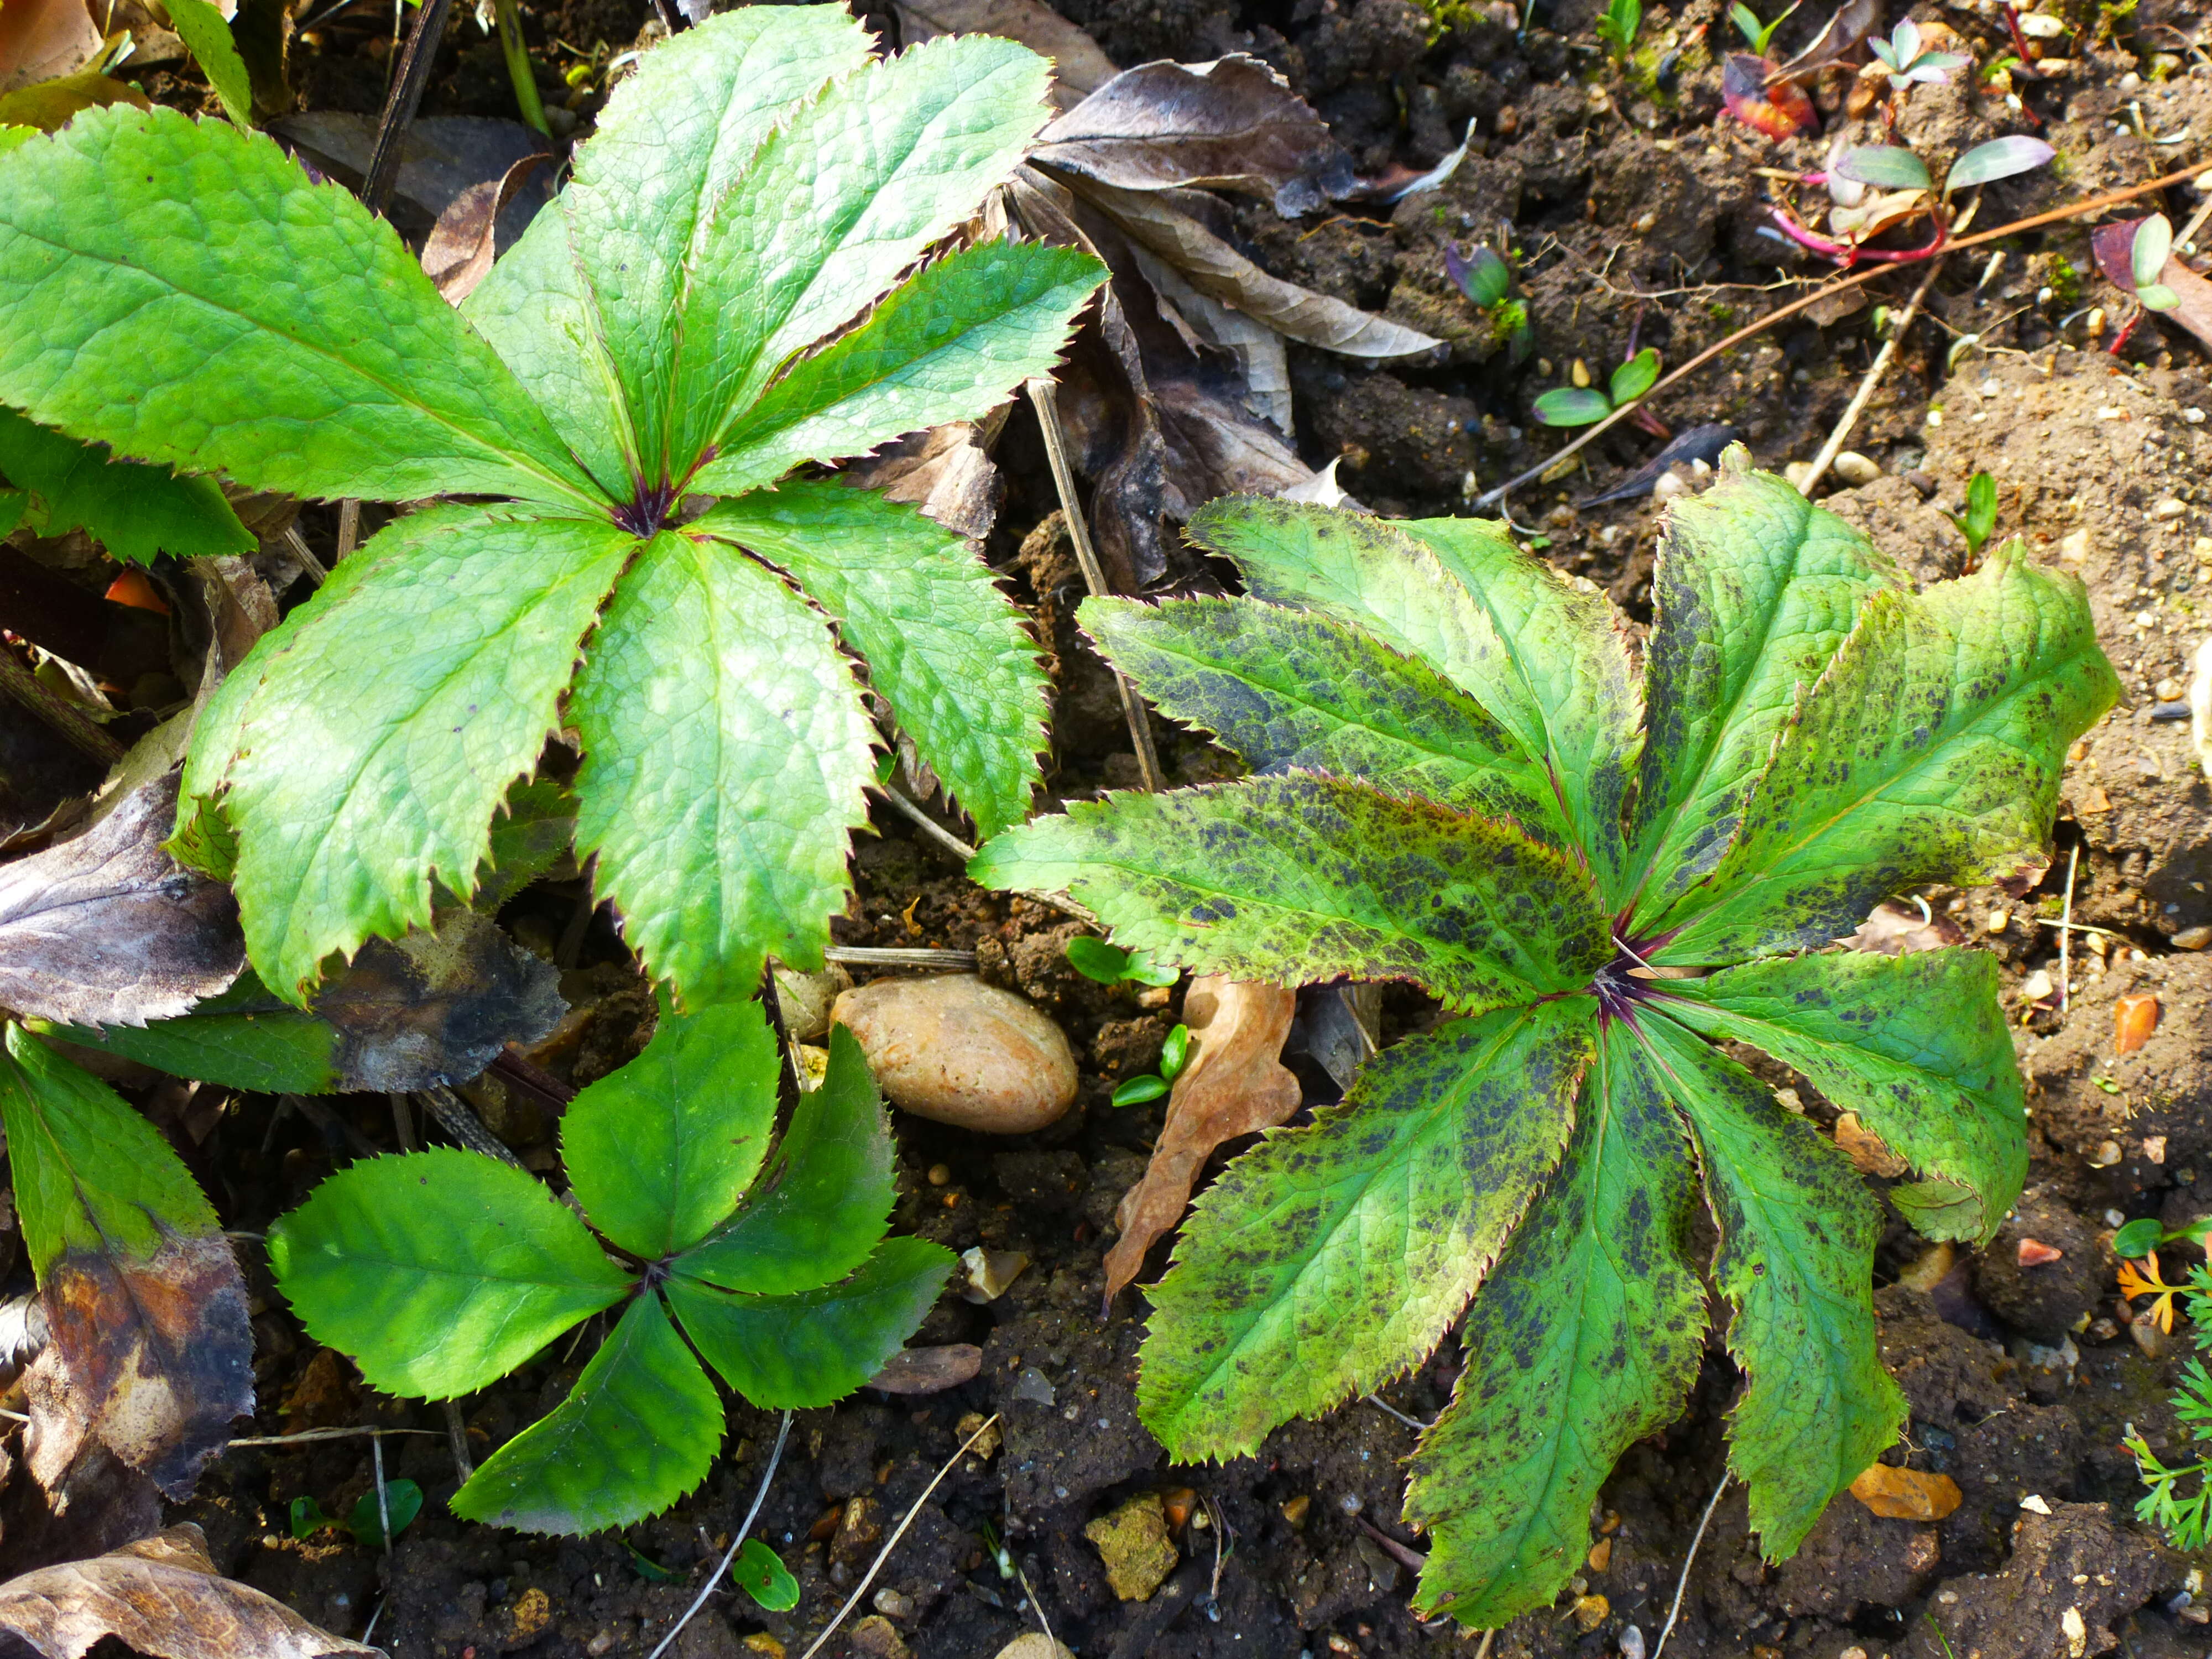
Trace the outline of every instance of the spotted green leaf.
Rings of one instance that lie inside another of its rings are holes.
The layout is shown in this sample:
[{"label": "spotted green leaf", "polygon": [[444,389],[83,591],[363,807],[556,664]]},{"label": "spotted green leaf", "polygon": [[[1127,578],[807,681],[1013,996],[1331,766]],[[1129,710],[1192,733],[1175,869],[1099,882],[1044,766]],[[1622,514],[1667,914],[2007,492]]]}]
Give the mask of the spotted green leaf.
[{"label": "spotted green leaf", "polygon": [[1802,1116],[1786,1112],[1748,1072],[1663,1016],[1646,1015],[1638,1030],[1668,1096],[1690,1121],[1721,1239],[1713,1276],[1735,1310],[1728,1346],[1747,1374],[1747,1387],[1729,1417],[1730,1467],[1749,1489],[1750,1521],[1770,1561],[1790,1555],[1828,1504],[1893,1443],[1906,1415],[1905,1400],[1878,1356],[1870,1279],[1874,1249],[1881,1234],[1881,1212],[1845,1158]]},{"label": "spotted green leaf", "polygon": [[1118,941],[1199,971],[1291,982],[1335,977],[1407,978],[1424,982],[1455,1009],[1474,1012],[1578,988],[1610,957],[1609,933],[1584,875],[1565,858],[1507,824],[1336,779],[1297,775],[1073,805],[1066,814],[1038,818],[993,841],[969,868],[987,885],[1071,892],[1114,927]]},{"label": "spotted green leaf", "polygon": [[1623,1451],[1674,1419],[1697,1374],[1705,1326],[1705,1294],[1689,1243],[1697,1182],[1683,1125],[1626,1025],[1613,1024],[1602,1034],[1576,1103],[1574,1134],[1559,1174],[1545,1186],[1468,1310],[1459,1334],[1468,1360],[1449,1406],[1418,1446],[1405,1512],[1434,1540],[1419,1586],[1419,1602],[1476,1625],[1494,1626],[1528,1609],[1548,1607],[1588,1554],[1593,1503]]},{"label": "spotted green leaf", "polygon": [[1421,1359],[1474,1295],[1536,1188],[1559,1160],[1573,1121],[1573,1103],[1590,1055],[1593,1003],[1568,998],[1449,1023],[1395,1047],[1368,1066],[1342,1107],[1320,1111],[1311,1128],[1273,1131],[1208,1190],[1165,1278],[1149,1292],[1155,1311],[1139,1395],[1143,1418],[1177,1458],[1229,1457],[1253,1450],[1276,1425],[1370,1390]]},{"label": "spotted green leaf", "polygon": [[570,1392],[552,1412],[500,1447],[454,1495],[450,1506],[458,1516],[530,1532],[577,1534],[628,1525],[670,1506],[704,1480],[722,1438],[724,1413],[714,1387],[673,1328],[658,1295],[637,1295],[595,1352]]},{"label": "spotted green leaf", "polygon": [[[1750,1042],[1802,1073],[1837,1108],[1855,1112],[1895,1152],[1929,1179],[1970,1194],[1961,1231],[1922,1223],[1926,1236],[1985,1243],[2019,1196],[2027,1168],[2022,1079],[1998,994],[1998,961],[1985,952],[1946,948],[1896,957],[1843,952],[1751,962],[1700,979],[1677,981],[1668,1010],[1685,1024],[1717,1038]],[[1915,1203],[1907,1188],[1898,1194],[1901,1208]]]}]

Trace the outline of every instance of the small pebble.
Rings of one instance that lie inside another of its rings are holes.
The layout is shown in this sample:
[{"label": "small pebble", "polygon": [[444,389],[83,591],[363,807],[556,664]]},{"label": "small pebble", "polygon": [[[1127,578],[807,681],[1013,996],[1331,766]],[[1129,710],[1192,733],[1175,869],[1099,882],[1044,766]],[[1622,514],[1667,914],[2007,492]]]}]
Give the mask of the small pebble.
[{"label": "small pebble", "polygon": [[2038,1494],[2029,1494],[2019,1499],[2019,1507],[2024,1510],[2047,1516],[2052,1512],[2046,1500]]},{"label": "small pebble", "polygon": [[2008,927],[2009,920],[2008,914],[2002,909],[1992,909],[1984,921],[1984,931],[1993,936],[2003,933]]},{"label": "small pebble", "polygon": [[1860,487],[1872,483],[1882,476],[1882,468],[1871,459],[1856,452],[1844,451],[1836,456],[1832,464],[1832,470],[1836,477],[1847,486]]},{"label": "small pebble", "polygon": [[889,1586],[878,1590],[872,1599],[873,1606],[878,1612],[893,1619],[911,1618],[915,1611],[915,1601]]},{"label": "small pebble", "polygon": [[2182,699],[2185,689],[2174,678],[2168,677],[2160,680],[2154,689],[2156,698],[2162,702],[2169,702]]},{"label": "small pebble", "polygon": [[1931,499],[1940,489],[1940,483],[1933,475],[1923,470],[1916,470],[1905,475],[1907,483],[1925,500]]},{"label": "small pebble", "polygon": [[2180,930],[2173,935],[2171,942],[2177,949],[2191,951],[2203,951],[2212,943],[2212,926],[2200,924]]},{"label": "small pebble", "polygon": [[2152,516],[2156,519],[2165,520],[2179,518],[2185,515],[2188,509],[2185,503],[2176,498],[2167,498],[2156,502],[2152,510]]},{"label": "small pebble", "polygon": [[2063,561],[2076,563],[2085,562],[2090,551],[2091,543],[2090,532],[2085,528],[2070,532],[2061,539],[2059,545],[2060,556]]},{"label": "small pebble", "polygon": [[2188,702],[2182,701],[2168,701],[2156,703],[2150,713],[2153,721],[2174,722],[2187,720],[2191,718],[2191,711]]},{"label": "small pebble", "polygon": [[1042,1127],[1062,1117],[1076,1098],[1079,1079],[1074,1056],[1060,1026],[1024,999],[969,975],[879,980],[838,996],[832,1016],[859,1040],[878,1085],[894,1104],[927,1118],[984,1133],[1023,1134]]}]

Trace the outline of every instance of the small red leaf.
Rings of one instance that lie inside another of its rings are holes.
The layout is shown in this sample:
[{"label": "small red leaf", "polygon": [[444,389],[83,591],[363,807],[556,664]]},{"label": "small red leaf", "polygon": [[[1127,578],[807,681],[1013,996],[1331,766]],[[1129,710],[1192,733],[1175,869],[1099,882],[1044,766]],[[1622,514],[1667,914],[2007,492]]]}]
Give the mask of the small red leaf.
[{"label": "small red leaf", "polygon": [[1750,128],[1773,139],[1786,139],[1813,129],[1817,119],[1810,100],[1795,82],[1780,82],[1771,87],[1765,84],[1768,76],[1777,72],[1778,67],[1768,59],[1738,52],[1727,58],[1723,73],[1723,100],[1729,112]]}]

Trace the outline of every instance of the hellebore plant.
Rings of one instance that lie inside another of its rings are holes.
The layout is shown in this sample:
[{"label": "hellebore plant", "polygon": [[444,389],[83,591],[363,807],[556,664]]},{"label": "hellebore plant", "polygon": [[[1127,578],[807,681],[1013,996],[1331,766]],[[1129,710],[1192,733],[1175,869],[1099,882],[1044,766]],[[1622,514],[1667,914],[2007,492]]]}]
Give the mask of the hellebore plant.
[{"label": "hellebore plant", "polygon": [[2018,1194],[2027,1165],[2021,1088],[1990,955],[1956,948],[1896,957],[1822,951],[1887,897],[1924,884],[2016,877],[2042,866],[2065,749],[2118,696],[2078,580],[2032,565],[2016,541],[1970,576],[1916,593],[1872,544],[1734,449],[1709,495],[1676,503],[1654,578],[1655,618],[1639,684],[1616,615],[1478,520],[1386,521],[1275,501],[1217,501],[1193,520],[1194,537],[1239,567],[1243,598],[1085,603],[1085,628],[1165,714],[1215,732],[1257,775],[1229,784],[1076,805],[993,840],[972,868],[989,885],[1076,895],[1129,947],[1195,971],[1277,981],[1408,979],[1443,1002],[1446,1018],[1370,1060],[1342,1105],[1262,1139],[1200,1199],[1153,1303],[1138,1397],[1142,1416],[1178,1459],[1238,1456],[1291,1417],[1322,1412],[1407,1371],[1456,1326],[1468,1361],[1452,1403],[1413,1455],[1407,1518],[1434,1536],[1416,1602],[1486,1626],[1547,1603],[1584,1557],[1593,1498],[1626,1447],[1674,1419],[1700,1364],[1708,1303],[1690,1241],[1701,1195],[1719,1229],[1711,1277],[1734,1311],[1727,1339],[1748,1381],[1729,1421],[1730,1460],[1769,1559],[1792,1553],[1828,1503],[1894,1441],[1906,1404],[1877,1356],[1869,1276],[1882,1213],[1844,1155],[1719,1045],[1759,1046],[1860,1118],[1917,1172],[1890,1197],[1929,1237],[1985,1240]]},{"label": "hellebore plant", "polygon": [[[2027,173],[2050,161],[2057,152],[2043,140],[2014,134],[1978,144],[1959,156],[1948,172],[1939,197],[1925,162],[1911,150],[1895,145],[1863,146],[1843,154],[1829,172],[1805,175],[1800,182],[1827,186],[1837,203],[1829,218],[1833,235],[1824,236],[1808,228],[1784,206],[1770,210],[1774,223],[1788,239],[1847,266],[1863,261],[1905,263],[1932,257],[1948,244],[1951,221],[1950,198],[1958,191]],[[1867,240],[1924,215],[1932,216],[1935,233],[1927,246],[1903,250],[1878,250],[1864,246]]]},{"label": "hellebore plant", "polygon": [[824,1084],[802,1098],[776,1142],[778,1051],[757,1003],[717,1005],[685,1018],[665,1010],[655,1036],[635,1060],[580,1091],[563,1115],[560,1145],[575,1208],[526,1171],[476,1152],[447,1148],[362,1161],[331,1176],[270,1231],[269,1255],[280,1287],[312,1335],[355,1358],[370,1385],[393,1395],[443,1400],[488,1387],[592,1315],[623,1306],[565,1401],[493,1453],[452,1499],[456,1515],[527,1530],[575,1534],[627,1524],[669,1506],[702,1480],[722,1439],[726,1410],[701,1359],[756,1407],[796,1409],[832,1404],[878,1371],[934,1303],[954,1258],[941,1245],[884,1236],[894,1195],[891,1147],[878,1096],[857,1042],[836,1027]]},{"label": "hellebore plant", "polygon": [[252,960],[272,993],[303,1003],[335,955],[428,922],[440,890],[468,897],[501,801],[558,730],[580,741],[575,844],[653,974],[699,1002],[750,994],[765,957],[814,963],[847,890],[846,835],[863,820],[876,733],[844,645],[866,658],[870,684],[984,831],[1024,811],[1042,742],[1043,678],[1015,611],[964,544],[910,508],[793,470],[986,411],[1051,366],[1103,268],[1079,251],[997,241],[923,260],[1014,167],[1045,116],[1046,61],[1003,39],[946,39],[876,64],[868,33],[841,8],[755,6],[714,18],[647,53],[579,155],[575,179],[454,314],[391,229],[337,187],[314,183],[269,138],[160,109],[103,108],[0,154],[0,404],[119,455],[313,498],[457,499],[404,515],[350,557],[226,680],[194,731],[174,848],[185,861],[234,882]]}]

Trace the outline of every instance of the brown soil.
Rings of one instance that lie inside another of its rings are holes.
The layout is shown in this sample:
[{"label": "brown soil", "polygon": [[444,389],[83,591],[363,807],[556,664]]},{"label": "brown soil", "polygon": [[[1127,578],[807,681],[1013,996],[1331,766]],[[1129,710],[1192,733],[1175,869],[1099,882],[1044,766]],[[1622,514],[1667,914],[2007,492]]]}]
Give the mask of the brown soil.
[{"label": "brown soil", "polygon": [[[2028,1196],[1986,1255],[1944,1266],[1895,1218],[1881,1257],[1884,1353],[1911,1400],[1909,1461],[1957,1480],[1966,1502],[1940,1525],[1881,1519],[1844,1498],[1788,1564],[1759,1560],[1739,1487],[1721,1501],[1689,1575],[1669,1652],[1775,1659],[2069,1659],[2202,1654],[2208,1632],[2168,1609],[2192,1568],[2136,1525],[2124,1425],[2179,1448],[2167,1395],[2181,1357],[2151,1358],[2115,1308],[2109,1235],[2122,1219],[2212,1210],[2211,959],[2174,945],[2212,921],[2212,794],[2159,683],[2187,679],[2212,561],[2212,385],[2201,349],[2153,322],[2114,358],[2065,319],[2095,300],[2083,236],[2063,228],[1956,261],[1852,438],[1884,476],[1828,497],[1927,581],[1958,573],[1965,548],[1946,517],[1978,467],[2002,483],[2002,528],[2085,577],[2126,699],[2074,752],[2051,872],[2026,899],[1986,891],[1932,896],[1949,920],[2001,954],[2011,983],[2059,969],[2057,915],[2109,930],[2069,951],[2070,1011],[2020,1010],[2036,1153]],[[952,1246],[1022,1251],[1030,1265],[996,1303],[941,1302],[916,1341],[981,1345],[981,1376],[933,1398],[861,1397],[798,1419],[761,1523],[804,1589],[788,1615],[720,1595],[676,1644],[683,1659],[804,1650],[979,1412],[1004,1413],[1004,1445],[959,1464],[921,1511],[832,1654],[986,1659],[1042,1616],[1082,1656],[1422,1655],[1474,1650],[1407,1610],[1410,1574],[1368,1528],[1419,1550],[1397,1518],[1412,1430],[1367,1404],[1278,1431],[1257,1455],[1217,1468],[1174,1469],[1133,1412],[1142,1297],[1097,1311],[1114,1207],[1160,1128],[1158,1107],[1107,1108],[1114,1082],[1153,1064],[1176,1002],[1096,986],[1067,969],[1060,913],[978,891],[943,852],[885,813],[860,845],[844,942],[963,946],[1063,1023],[1086,1069],[1077,1110],[1042,1134],[996,1140],[902,1119],[901,1226]],[[1778,274],[1814,270],[1798,251],[1761,234],[1767,185],[1753,167],[1822,166],[1826,138],[1774,146],[1721,116],[1717,72],[1691,52],[1670,91],[1601,69],[1592,46],[1595,0],[1536,0],[1525,31],[1508,5],[1449,5],[1442,29],[1412,0],[1060,0],[1120,63],[1255,52],[1316,103],[1367,175],[1434,164],[1475,118],[1475,150],[1441,191],[1292,223],[1240,206],[1249,250],[1268,269],[1449,338],[1442,363],[1384,370],[1292,347],[1301,453],[1386,514],[1441,514],[1557,447],[1528,405],[1577,357],[1601,374],[1637,339],[1675,362],[1760,313]],[[417,1480],[430,1500],[390,1555],[289,1536],[295,1497],[343,1514],[371,1478],[364,1441],[228,1452],[177,1516],[205,1527],[218,1565],[328,1626],[410,1659],[646,1655],[686,1604],[758,1480],[774,1419],[737,1407],[726,1455],[693,1498],[618,1536],[550,1540],[459,1523],[443,1508],[459,1478],[439,1409],[377,1397],[300,1332],[255,1261],[260,1434],[358,1423],[437,1431],[387,1441],[386,1474]],[[2212,133],[2212,58],[2185,48],[2204,19],[2179,0],[2108,9],[2069,76],[2027,92],[2063,165],[1992,189],[1985,226],[2188,163]],[[1595,1627],[1538,1613],[1498,1635],[1498,1658],[1619,1652],[1629,1626],[1655,1644],[1721,1461],[1735,1376],[1716,1338],[1683,1417],[1629,1455],[1605,1491],[1611,1555],[1576,1583],[1607,1602]],[[992,547],[1050,648],[1056,702],[1051,789],[1063,798],[1135,780],[1113,686],[1068,617],[1079,582],[1025,415],[1002,441],[1009,500]],[[1775,330],[1660,402],[1671,427],[1729,422],[1767,467],[1811,456],[1877,349],[1870,311]],[[1576,509],[1654,453],[1658,441],[1624,428],[1511,505],[1549,538],[1548,556],[1644,618],[1658,513],[1647,500]],[[249,1097],[191,1149],[229,1227],[257,1231],[349,1154],[344,1144]],[[1188,1486],[1212,1505],[1216,1524],[1177,1534],[1183,1565],[1149,1601],[1119,1601],[1083,1527],[1133,1493]],[[525,7],[539,84],[586,131],[605,77],[562,70],[605,62],[647,32],[641,0]],[[363,3],[293,43],[301,106],[373,112],[381,100],[391,11]],[[1497,239],[1518,247],[1541,363],[1514,368],[1443,275],[1442,240]],[[594,1076],[634,1049],[650,1008],[602,921],[563,991],[598,1012],[565,1065]],[[458,7],[425,113],[512,114],[497,48]],[[463,1410],[479,1459],[562,1396],[585,1354],[550,1354]],[[1964,87],[1916,92],[1899,130],[1933,156],[2020,125],[2001,102]],[[1459,1361],[1452,1341],[1387,1396],[1416,1419],[1443,1407]],[[2113,1000],[2146,989],[2162,999],[2162,1025],[2139,1053],[2113,1055]],[[1646,42],[1726,27],[1716,0],[1654,3]],[[1162,726],[1162,755],[1178,781],[1215,775],[1218,754]],[[557,938],[571,901],[537,893],[507,918],[525,939]],[[2002,24],[1983,0],[1939,14],[1990,52]],[[498,1127],[541,1160],[553,1126],[522,1113]],[[389,1144],[385,1103],[341,1103],[356,1131]],[[987,1526],[1008,1540],[1019,1575],[1002,1577],[982,1542]],[[2023,1235],[2063,1252],[2045,1267],[2018,1267]],[[189,105],[198,84],[169,76],[149,90]],[[1819,25],[1812,7],[1778,43],[1800,46]]]}]

